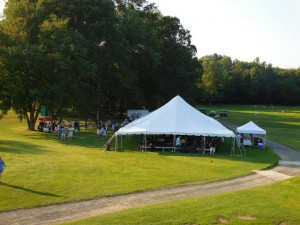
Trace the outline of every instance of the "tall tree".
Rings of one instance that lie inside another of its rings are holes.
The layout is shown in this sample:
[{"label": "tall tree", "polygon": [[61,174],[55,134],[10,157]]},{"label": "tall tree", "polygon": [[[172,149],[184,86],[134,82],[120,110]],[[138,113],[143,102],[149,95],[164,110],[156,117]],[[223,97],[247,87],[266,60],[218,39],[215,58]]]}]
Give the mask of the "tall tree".
[{"label": "tall tree", "polygon": [[202,80],[200,84],[200,88],[201,88],[205,91],[206,95],[205,99],[208,100],[210,105],[211,105],[212,101],[215,100],[219,100],[217,101],[223,100],[225,87],[231,68],[231,59],[228,57],[215,54],[214,55],[202,57],[201,59],[203,67],[203,73]]},{"label": "tall tree", "polygon": [[3,88],[7,91],[1,93],[5,100],[6,106],[11,106],[20,117],[26,118],[29,130],[34,130],[37,119],[42,105],[52,106],[57,108],[67,106],[69,102],[66,101],[73,92],[72,87],[68,86],[81,75],[92,74],[94,69],[92,65],[85,57],[87,51],[85,42],[81,34],[69,28],[70,19],[66,18],[60,18],[48,11],[44,1],[23,1],[9,0],[4,13],[4,19],[0,24],[1,35],[0,39],[1,79],[1,89]]}]

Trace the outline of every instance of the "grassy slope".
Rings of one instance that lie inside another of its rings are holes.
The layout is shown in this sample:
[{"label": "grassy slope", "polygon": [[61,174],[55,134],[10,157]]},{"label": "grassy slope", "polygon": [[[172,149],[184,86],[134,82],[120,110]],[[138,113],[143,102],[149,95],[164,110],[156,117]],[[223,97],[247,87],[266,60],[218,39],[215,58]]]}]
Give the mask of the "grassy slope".
[{"label": "grassy slope", "polygon": [[231,224],[267,224],[283,224],[296,225],[300,224],[300,204],[298,204],[300,200],[300,177],[298,177],[285,181],[263,187],[230,193],[207,196],[176,201],[133,209],[79,221],[65,224],[72,225],[81,225],[86,224],[93,225],[100,224],[113,225],[122,224],[126,225],[151,224],[185,224],[189,225],[206,224],[219,224],[227,222]]},{"label": "grassy slope", "polygon": [[101,151],[99,147],[104,145],[104,141],[97,140],[96,135],[83,133],[71,140],[61,141],[53,135],[36,132],[28,132],[24,123],[20,124],[13,114],[8,114],[0,123],[0,153],[8,166],[3,174],[3,183],[0,187],[0,211],[68,201],[125,193],[154,188],[196,182],[205,182],[250,174],[252,169],[262,169],[279,160],[271,151],[261,151],[254,149],[244,158],[230,157],[228,152],[214,156],[195,154],[137,152],[137,141],[133,138],[130,142],[124,140],[124,148],[119,152],[110,151],[106,152]]},{"label": "grassy slope", "polygon": [[[300,224],[300,204],[300,191],[299,187],[300,183],[300,177],[298,177],[282,182],[259,188],[231,193],[189,199],[150,206],[143,207],[112,214],[71,223],[67,224],[79,225],[84,224],[154,224],[219,224],[227,222],[233,224]],[[229,111],[229,117],[223,119],[238,125],[242,125],[251,120],[268,131],[268,138],[290,146],[295,149],[300,150],[300,112],[299,107],[265,107],[243,106],[219,106],[211,108],[214,110],[219,110],[226,107]],[[244,218],[240,219],[239,216],[244,216]]]},{"label": "grassy slope", "polygon": [[222,117],[221,119],[227,121],[231,122],[239,126],[243,125],[248,122],[252,121],[267,131],[267,138],[274,140],[282,144],[287,145],[293,148],[298,151],[300,151],[300,107],[269,106],[238,105],[217,105],[206,109],[218,111],[225,107],[229,112],[229,117],[227,118]]}]

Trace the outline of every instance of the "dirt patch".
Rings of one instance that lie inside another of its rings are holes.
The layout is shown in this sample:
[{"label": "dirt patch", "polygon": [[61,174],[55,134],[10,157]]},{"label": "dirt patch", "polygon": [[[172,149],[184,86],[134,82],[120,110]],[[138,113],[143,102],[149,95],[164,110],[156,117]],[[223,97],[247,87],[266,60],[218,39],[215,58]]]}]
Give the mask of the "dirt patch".
[{"label": "dirt patch", "polygon": [[218,217],[217,219],[217,223],[220,224],[229,224],[229,220],[223,217]]},{"label": "dirt patch", "polygon": [[254,216],[250,215],[241,215],[237,216],[238,219],[245,220],[254,220],[258,219]]}]

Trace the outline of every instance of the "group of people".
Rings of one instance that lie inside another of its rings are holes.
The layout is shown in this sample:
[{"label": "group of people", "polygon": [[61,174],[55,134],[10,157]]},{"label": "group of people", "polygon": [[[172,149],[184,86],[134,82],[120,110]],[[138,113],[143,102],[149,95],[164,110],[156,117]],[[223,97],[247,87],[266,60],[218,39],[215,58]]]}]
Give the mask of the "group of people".
[{"label": "group of people", "polygon": [[[216,137],[214,137],[210,139],[208,143],[208,147],[210,155],[211,154],[215,154],[217,145],[217,141],[218,142]],[[187,141],[184,137],[182,140],[181,136],[178,136],[176,139],[175,145],[176,147],[176,151],[180,151],[181,147],[182,149],[182,144],[186,144]],[[197,139],[195,139],[193,145],[193,146],[197,148]],[[206,146],[205,147],[204,145],[202,150],[204,151],[204,150]],[[206,144],[205,142],[204,144]]]},{"label": "group of people", "polygon": [[[80,133],[81,127],[81,123],[77,120],[73,121],[71,120],[67,123],[66,123],[61,119],[58,121],[54,120],[50,122],[47,123],[43,121],[40,122],[38,126],[38,131],[42,132],[57,133],[59,139],[66,139],[66,136],[67,137],[72,140],[74,133]],[[140,117],[138,114],[134,114],[129,117],[125,118],[125,119],[119,126],[119,123],[114,123],[110,120],[103,122],[99,120],[96,120],[94,127],[96,127],[96,134],[98,138],[102,137],[106,140],[108,133],[108,128],[111,127],[111,130],[115,132],[132,121],[139,118]],[[85,122],[84,126],[87,132],[91,132],[93,129],[93,122],[91,118],[88,118]]]},{"label": "group of people", "polygon": [[67,125],[66,126],[63,120],[61,120],[59,124],[55,129],[56,133],[57,132],[59,140],[60,139],[66,139],[66,134],[68,135],[68,139],[72,139],[73,137],[74,132],[77,133],[81,132],[80,131],[80,122],[76,120],[75,119],[74,126],[72,120],[69,121]]},{"label": "group of people", "polygon": [[222,139],[218,137],[214,137],[192,136],[183,136],[163,135],[147,135],[146,142],[145,144],[145,138],[139,145],[139,149],[143,151],[146,148],[150,149],[151,151],[155,151],[155,149],[172,149],[172,151],[179,152],[200,152],[209,151],[210,154],[214,154],[217,152],[219,143],[223,140]]},{"label": "group of people", "polygon": [[98,125],[96,133],[98,138],[100,139],[102,136],[105,141],[108,134],[108,130],[106,126],[105,125],[101,127],[102,126]]},{"label": "group of people", "polygon": [[61,119],[57,122],[58,121],[54,120],[53,121],[48,123],[42,122],[38,125],[38,131],[52,133],[57,133],[59,139],[66,139],[67,136],[70,139],[74,138],[73,137],[74,132],[76,133],[80,133],[81,127],[80,122],[77,120],[74,121],[74,124],[72,120],[70,120],[66,125],[65,122]]}]

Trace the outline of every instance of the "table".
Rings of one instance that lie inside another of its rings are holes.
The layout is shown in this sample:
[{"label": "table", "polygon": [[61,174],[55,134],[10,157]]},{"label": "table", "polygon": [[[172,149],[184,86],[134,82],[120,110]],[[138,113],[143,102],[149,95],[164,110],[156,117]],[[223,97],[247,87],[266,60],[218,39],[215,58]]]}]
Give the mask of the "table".
[{"label": "table", "polygon": [[165,149],[171,149],[172,151],[172,152],[176,150],[176,147],[172,146],[156,146],[155,149],[162,149],[163,153]]},{"label": "table", "polygon": [[243,144],[242,142],[243,146],[252,146],[252,142],[250,140],[247,139],[243,140]]}]

